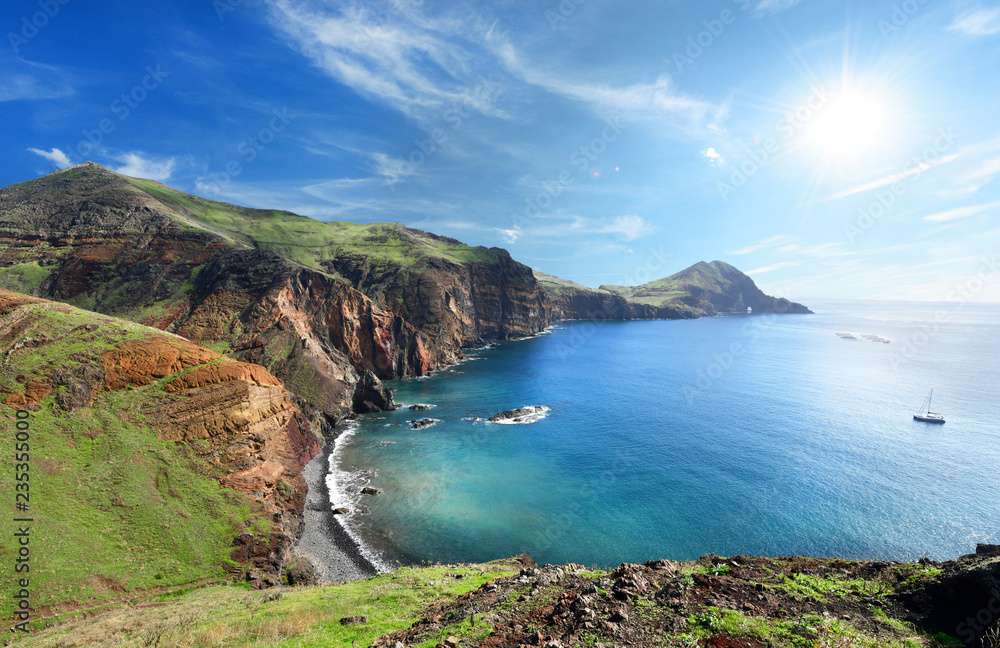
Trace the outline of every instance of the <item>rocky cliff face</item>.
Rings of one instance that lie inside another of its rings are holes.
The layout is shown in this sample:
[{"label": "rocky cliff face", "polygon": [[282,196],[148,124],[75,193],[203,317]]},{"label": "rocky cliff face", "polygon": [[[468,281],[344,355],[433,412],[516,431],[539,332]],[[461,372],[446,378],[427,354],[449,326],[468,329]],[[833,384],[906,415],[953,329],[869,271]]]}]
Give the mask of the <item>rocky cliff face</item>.
[{"label": "rocky cliff face", "polygon": [[[498,250],[483,255],[482,262],[460,263],[432,256],[411,264],[384,263],[374,270],[357,257],[337,255],[335,243],[325,269],[306,267],[287,256],[198,220],[198,213],[183,210],[141,190],[123,178],[94,165],[85,165],[0,191],[0,268],[34,268],[38,281],[28,288],[34,293],[157,326],[198,341],[227,343],[237,357],[268,366],[309,407],[330,417],[350,411],[359,372],[371,371],[381,379],[421,375],[461,357],[461,347],[475,341],[535,333],[547,324],[541,295],[528,269]],[[302,218],[287,216],[292,225]]]},{"label": "rocky cliff face", "polygon": [[[158,554],[159,537],[190,525],[204,543],[198,550],[209,556],[214,548],[230,554],[251,581],[259,584],[276,582],[299,530],[306,486],[301,474],[303,466],[320,451],[321,443],[281,382],[262,366],[235,360],[174,335],[45,300],[0,290],[0,401],[3,407],[27,410],[26,418],[38,427],[32,448],[45,463],[40,509],[54,524],[70,518],[79,522],[56,533],[66,543],[91,533],[92,518],[110,512],[116,528],[100,532],[128,536],[123,545],[111,540],[92,556],[91,575],[105,573],[124,560],[123,550],[146,560]],[[178,558],[160,573],[181,573],[192,564]],[[206,575],[223,570],[222,562],[199,567]],[[62,586],[71,587],[74,573],[58,573]],[[77,486],[60,485],[57,475],[65,473]],[[94,545],[93,539],[79,541],[83,547]],[[89,452],[96,452],[99,460],[88,460]]]}]

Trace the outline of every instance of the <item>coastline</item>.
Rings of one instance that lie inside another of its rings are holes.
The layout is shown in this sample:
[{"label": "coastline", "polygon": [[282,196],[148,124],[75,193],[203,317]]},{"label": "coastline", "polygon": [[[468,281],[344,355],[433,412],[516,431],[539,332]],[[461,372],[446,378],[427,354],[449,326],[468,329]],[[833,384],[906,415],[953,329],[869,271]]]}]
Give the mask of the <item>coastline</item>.
[{"label": "coastline", "polygon": [[338,429],[336,435],[325,443],[323,450],[306,465],[302,473],[308,488],[306,501],[303,511],[302,533],[294,548],[296,554],[307,559],[314,565],[320,583],[333,583],[368,578],[380,572],[364,555],[360,547],[333,513],[327,479],[337,440],[344,430]]}]

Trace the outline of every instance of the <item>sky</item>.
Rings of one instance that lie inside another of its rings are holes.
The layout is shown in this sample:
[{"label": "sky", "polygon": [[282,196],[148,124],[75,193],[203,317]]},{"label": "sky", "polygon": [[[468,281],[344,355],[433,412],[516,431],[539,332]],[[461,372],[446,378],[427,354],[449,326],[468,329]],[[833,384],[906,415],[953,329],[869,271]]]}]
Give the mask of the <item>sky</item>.
[{"label": "sky", "polygon": [[827,298],[1000,302],[1000,3],[971,0],[660,0],[560,0],[469,2],[425,0],[237,0],[159,1],[13,0],[0,8],[0,121],[3,131],[0,185],[7,186],[91,159],[126,174],[154,179],[205,197],[257,207],[281,208],[327,220],[396,221],[479,245],[500,246],[536,269],[590,285],[640,283],[665,276],[700,260],[723,259],[748,272],[765,291],[794,299]]}]

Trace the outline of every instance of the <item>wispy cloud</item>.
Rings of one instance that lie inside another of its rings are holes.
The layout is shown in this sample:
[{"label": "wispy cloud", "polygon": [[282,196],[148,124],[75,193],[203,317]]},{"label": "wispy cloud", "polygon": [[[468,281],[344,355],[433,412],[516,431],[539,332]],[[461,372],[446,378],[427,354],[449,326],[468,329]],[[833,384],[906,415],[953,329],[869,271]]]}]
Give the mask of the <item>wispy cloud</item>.
[{"label": "wispy cloud", "polygon": [[494,116],[503,116],[490,94],[477,90],[483,73],[471,62],[476,59],[475,44],[461,33],[461,26],[448,21],[430,19],[403,3],[374,3],[344,2],[335,4],[295,3],[286,0],[278,0],[271,5],[270,22],[289,40],[291,45],[331,77],[365,95],[413,116],[424,115],[447,106],[456,106]]},{"label": "wispy cloud", "polygon": [[723,158],[716,148],[712,147],[707,147],[702,153],[703,157],[707,159],[710,163],[715,164],[720,164],[723,162]]},{"label": "wispy cloud", "polygon": [[966,218],[995,210],[1000,210],[1000,201],[957,208],[933,213],[923,217],[923,221],[936,223],[949,222]]},{"label": "wispy cloud", "polygon": [[626,85],[617,85],[588,81],[571,80],[568,75],[549,72],[528,63],[509,40],[500,34],[490,32],[487,36],[487,41],[496,55],[510,73],[527,83],[558,95],[587,104],[603,115],[623,115],[629,117],[655,117],[672,116],[684,120],[687,125],[701,126],[706,119],[717,112],[717,107],[707,101],[687,95],[675,89],[670,79],[662,76],[651,82]]},{"label": "wispy cloud", "polygon": [[779,262],[750,270],[745,274],[752,275],[759,275],[773,272],[787,268],[796,267],[800,265],[800,263],[796,261],[786,261],[782,262]]},{"label": "wispy cloud", "polygon": [[73,95],[73,89],[67,84],[58,80],[44,80],[33,74],[13,73],[4,74],[4,79],[0,87],[0,102],[23,101],[30,101],[61,98]]},{"label": "wispy cloud", "polygon": [[950,31],[961,33],[966,35],[980,37],[1000,34],[1000,7],[983,7],[964,12],[955,18],[949,27]]},{"label": "wispy cloud", "polygon": [[759,0],[754,7],[754,12],[762,14],[772,14],[787,10],[799,4],[801,0]]},{"label": "wispy cloud", "polygon": [[48,151],[32,147],[29,147],[27,150],[34,154],[46,159],[57,167],[61,169],[69,167],[74,164],[65,153],[60,148],[53,148]]},{"label": "wispy cloud", "polygon": [[780,234],[769,237],[757,242],[738,249],[731,252],[731,254],[739,256],[751,254],[765,249],[770,248],[789,241],[789,236]]},{"label": "wispy cloud", "polygon": [[651,234],[656,229],[653,224],[641,216],[632,214],[617,216],[609,219],[577,217],[563,218],[551,217],[544,222],[531,225],[515,224],[508,228],[499,228],[498,230],[508,243],[514,243],[523,238],[550,240],[559,240],[568,237],[591,236],[595,235],[612,236],[623,241],[635,241]]},{"label": "wispy cloud", "polygon": [[961,156],[957,152],[931,160],[918,163],[902,171],[881,177],[876,179],[841,191],[831,195],[825,200],[835,200],[883,188],[923,174],[942,166],[952,163]]},{"label": "wispy cloud", "polygon": [[172,176],[176,166],[176,161],[175,157],[159,158],[149,157],[136,152],[128,152],[115,158],[121,163],[113,169],[119,173],[130,176],[162,181],[168,180]]},{"label": "wispy cloud", "polygon": [[378,152],[371,154],[375,173],[384,180],[386,184],[393,185],[405,178],[411,177],[417,174],[417,169],[415,164],[410,161],[394,157],[384,153]]}]

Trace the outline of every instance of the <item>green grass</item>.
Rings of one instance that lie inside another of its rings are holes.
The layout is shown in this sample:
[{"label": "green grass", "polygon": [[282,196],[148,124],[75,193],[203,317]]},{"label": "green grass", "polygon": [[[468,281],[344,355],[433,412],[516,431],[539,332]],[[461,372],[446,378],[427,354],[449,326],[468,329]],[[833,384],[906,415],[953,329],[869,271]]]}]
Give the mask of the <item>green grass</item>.
[{"label": "green grass", "polygon": [[16,264],[0,268],[0,287],[27,294],[37,294],[41,286],[51,273],[52,267],[41,265],[35,261]]},{"label": "green grass", "polygon": [[[248,497],[220,487],[213,470],[184,446],[160,439],[148,412],[164,394],[162,386],[170,377],[142,388],[100,393],[92,405],[68,412],[55,405],[58,389],[30,414],[31,450],[31,513],[35,517],[30,578],[33,602],[39,616],[52,616],[79,606],[96,606],[138,591],[225,577],[233,537],[244,528],[260,534],[267,531],[270,521],[254,511]],[[49,379],[56,369],[71,373],[82,364],[100,364],[100,355],[124,342],[154,334],[150,328],[70,308],[44,304],[21,305],[28,326],[17,338],[43,341],[12,354],[0,380],[0,386],[8,391],[21,391],[15,377]],[[13,544],[4,542],[0,546],[0,571],[5,582],[12,582]],[[0,531],[7,538],[13,531],[10,516],[5,516]],[[6,421],[13,421],[14,409],[0,404],[0,413]],[[12,609],[11,597],[4,597],[0,612],[9,616]],[[12,502],[12,481],[5,480],[4,499]],[[6,352],[15,339],[0,338],[0,353]],[[95,331],[84,326],[98,324]]]},{"label": "green grass", "polygon": [[[455,598],[499,577],[516,574],[516,565],[501,562],[481,565],[402,568],[392,573],[339,585],[283,589],[277,597],[275,591],[255,592],[233,587],[207,587],[164,600],[154,605],[112,610],[94,619],[75,621],[49,629],[19,643],[25,646],[57,646],[61,648],[109,646],[119,647],[156,645],[160,648],[239,646],[255,647],[272,646],[287,648],[368,646],[376,637],[409,627],[419,619],[422,611],[434,601]],[[447,634],[475,637],[487,636],[489,628],[481,622],[472,627],[467,621],[445,630]],[[367,623],[343,626],[338,622],[343,616],[367,616]],[[461,579],[454,578],[455,572],[464,575]]]},{"label": "green grass", "polygon": [[703,639],[718,635],[757,639],[775,647],[812,648],[819,646],[850,646],[856,648],[916,648],[926,645],[923,639],[917,636],[898,638],[870,635],[862,632],[848,622],[810,613],[794,619],[771,619],[746,615],[736,610],[711,607],[688,618],[688,631],[676,638],[691,645]]},{"label": "green grass", "polygon": [[794,598],[801,600],[809,600],[819,602],[825,602],[831,597],[843,598],[854,597],[862,597],[880,599],[890,595],[893,590],[889,584],[882,581],[857,578],[851,579],[815,576],[802,573],[797,573],[790,576],[785,575],[780,583],[771,585],[772,588],[782,590]]},{"label": "green grass", "polygon": [[251,209],[205,199],[180,192],[150,180],[127,178],[132,185],[155,198],[173,210],[181,222],[190,227],[207,230],[223,236],[236,244],[273,251],[303,266],[320,271],[330,271],[326,264],[340,255],[355,255],[367,257],[372,263],[410,266],[428,258],[444,259],[455,263],[490,262],[498,258],[495,250],[467,245],[407,228],[397,223],[377,223],[367,224],[337,221],[325,222],[279,210]]}]

